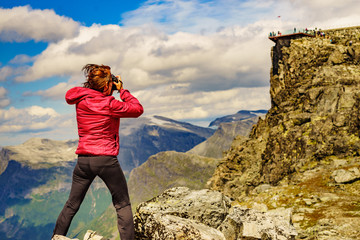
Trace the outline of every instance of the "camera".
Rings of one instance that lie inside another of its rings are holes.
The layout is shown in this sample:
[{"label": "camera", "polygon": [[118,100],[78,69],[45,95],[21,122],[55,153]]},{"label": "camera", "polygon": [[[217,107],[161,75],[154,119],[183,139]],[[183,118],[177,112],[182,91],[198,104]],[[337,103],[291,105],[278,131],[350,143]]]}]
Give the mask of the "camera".
[{"label": "camera", "polygon": [[[112,80],[114,82],[119,83],[119,80],[115,75],[111,74]],[[112,90],[117,90],[116,86],[114,83],[112,86]]]}]

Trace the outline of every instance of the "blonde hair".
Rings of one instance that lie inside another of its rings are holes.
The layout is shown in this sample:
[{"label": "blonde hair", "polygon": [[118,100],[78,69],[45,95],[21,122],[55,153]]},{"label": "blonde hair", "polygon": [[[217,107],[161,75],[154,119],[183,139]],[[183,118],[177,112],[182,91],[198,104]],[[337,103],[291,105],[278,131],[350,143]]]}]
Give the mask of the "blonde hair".
[{"label": "blonde hair", "polygon": [[84,87],[93,89],[98,91],[103,92],[105,87],[111,79],[111,76],[110,67],[105,65],[90,64],[86,64],[82,69],[86,77],[86,82],[82,83]]}]

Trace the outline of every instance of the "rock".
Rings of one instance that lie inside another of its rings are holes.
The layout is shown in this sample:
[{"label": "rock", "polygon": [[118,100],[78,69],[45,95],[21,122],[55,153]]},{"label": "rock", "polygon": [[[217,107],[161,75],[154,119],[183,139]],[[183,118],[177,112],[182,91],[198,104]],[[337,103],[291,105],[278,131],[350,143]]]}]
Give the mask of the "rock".
[{"label": "rock", "polygon": [[335,159],[333,162],[334,166],[337,167],[343,166],[347,164],[347,160],[343,159]]},{"label": "rock", "polygon": [[136,211],[135,218],[135,223],[137,230],[141,231],[142,225],[146,223],[149,216],[155,213],[161,213],[165,215],[172,215],[198,221],[211,227],[217,228],[225,218],[231,203],[230,199],[219,192],[206,189],[195,191],[190,191],[190,189],[185,187],[174,187],[176,188],[169,189],[160,195],[146,202],[139,204]]},{"label": "rock", "polygon": [[267,212],[268,210],[268,208],[266,204],[262,203],[259,203],[255,202],[251,204],[251,208],[261,212]]},{"label": "rock", "polygon": [[227,217],[218,229],[224,233],[226,239],[271,239],[294,239],[297,234],[296,230],[286,218],[273,212],[271,213],[261,212],[251,209],[234,206]]},{"label": "rock", "polygon": [[223,233],[216,229],[197,222],[193,220],[182,218],[176,216],[170,215],[157,214],[153,214],[147,218],[147,221],[143,228],[143,233],[146,238],[157,239],[161,240],[166,239],[190,239],[199,240],[203,239],[212,240],[225,240]]},{"label": "rock", "polygon": [[104,238],[104,237],[97,234],[96,235],[96,231],[91,230],[87,230],[87,231],[85,235],[83,240],[108,240]]},{"label": "rock", "polygon": [[[87,231],[83,239],[84,240],[108,240],[102,236],[101,236],[95,233],[97,232],[92,230],[87,230]],[[71,239],[61,235],[56,235],[50,240],[80,240],[76,238],[77,239]]]},{"label": "rock", "polygon": [[335,201],[339,199],[339,198],[336,194],[332,193],[322,193],[319,199],[322,202]]},{"label": "rock", "polygon": [[[271,52],[273,63],[270,73],[270,84],[271,106],[264,119],[260,119],[253,128],[247,140],[233,144],[219,164],[209,182],[209,188],[220,191],[243,206],[252,206],[253,202],[266,204],[268,208],[289,207],[294,210],[299,239],[359,239],[360,227],[358,200],[360,196],[360,177],[358,173],[360,169],[360,120],[359,116],[360,106],[360,37],[360,26],[325,31],[327,37],[303,38],[286,42],[281,40],[277,41]],[[320,219],[333,219],[333,223],[322,226]],[[335,229],[338,238],[324,236]],[[273,186],[267,189],[266,184]],[[323,237],[318,236],[323,231]],[[348,44],[351,39],[352,47]],[[330,45],[330,39],[334,40]]]},{"label": "rock", "polygon": [[262,184],[258,186],[255,188],[255,191],[258,193],[264,192],[270,189],[271,187],[271,185],[267,184]]},{"label": "rock", "polygon": [[[180,186],[198,190],[205,188],[207,180],[210,178],[214,171],[219,160],[187,153],[171,151],[164,151],[152,156],[143,164],[132,171],[129,178],[128,183],[129,192],[132,204],[135,208],[140,203],[153,198],[163,192],[167,189]],[[201,169],[201,171],[194,171],[194,169]]]},{"label": "rock", "polygon": [[216,240],[229,239],[293,239],[297,234],[294,228],[291,224],[291,210],[287,209],[282,209],[264,212],[237,206],[230,208],[231,204],[230,200],[225,196],[219,192],[205,189],[196,191],[191,191],[187,188],[183,187],[178,187],[167,190],[162,194],[155,198],[139,205],[135,214],[135,223],[136,239],[212,239]]},{"label": "rock", "polygon": [[[277,70],[270,73],[270,84],[271,106],[264,119],[259,120],[252,130],[247,141],[242,143],[237,146],[233,145],[219,165],[209,183],[211,189],[221,191],[227,196],[240,201],[243,196],[253,192],[256,187],[263,184],[278,185],[282,180],[306,166],[313,166],[329,156],[339,159],[346,159],[360,155],[360,131],[358,127],[360,123],[358,115],[360,108],[360,96],[359,91],[360,73],[359,62],[355,57],[359,44],[360,27],[353,28],[330,30],[326,32],[328,37],[339,40],[330,44],[329,39],[320,37],[297,39],[279,49],[275,47],[271,50],[280,53],[278,61],[273,60]],[[351,38],[353,42],[352,50],[343,44]]]},{"label": "rock", "polygon": [[50,240],[80,240],[78,239],[71,239],[61,235],[54,235],[52,239]]},{"label": "rock", "polygon": [[164,193],[146,202],[139,204],[134,217],[136,237],[138,239],[161,239],[159,236],[166,236],[170,238],[161,238],[164,239],[181,239],[182,232],[190,231],[196,239],[207,239],[209,238],[199,238],[206,235],[210,236],[217,235],[221,236],[216,229],[224,220],[231,205],[231,200],[219,192],[206,189],[194,191],[190,191],[187,187],[177,187],[165,191]]},{"label": "rock", "polygon": [[356,181],[360,179],[360,172],[358,168],[356,167],[355,167],[348,169],[349,170],[343,169],[335,170],[332,174],[331,176],[337,184],[338,183],[350,183]]},{"label": "rock", "polygon": [[330,56],[328,61],[330,61],[328,62],[334,65],[339,64],[340,64],[344,62],[344,55],[339,51],[337,50],[333,52]]}]

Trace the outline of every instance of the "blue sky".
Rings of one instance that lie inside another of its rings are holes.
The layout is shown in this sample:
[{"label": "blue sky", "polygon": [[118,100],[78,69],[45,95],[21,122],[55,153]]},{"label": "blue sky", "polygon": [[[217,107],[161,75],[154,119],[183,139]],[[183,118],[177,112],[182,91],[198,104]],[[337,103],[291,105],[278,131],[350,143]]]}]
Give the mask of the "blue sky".
[{"label": "blue sky", "polygon": [[64,100],[65,92],[71,87],[81,85],[84,79],[81,69],[87,62],[110,65],[114,74],[121,74],[125,85],[144,105],[146,115],[160,115],[201,125],[205,125],[217,117],[234,113],[242,109],[253,110],[270,108],[269,89],[270,51],[273,43],[266,38],[270,31],[284,31],[295,28],[334,28],[360,25],[360,1],[350,0],[310,0],[228,0],[206,1],[197,0],[131,1],[44,1],[40,0],[24,1],[16,0],[8,1],[0,0],[0,146],[19,144],[32,137],[39,137],[55,139],[77,139],[74,107],[66,104]]}]

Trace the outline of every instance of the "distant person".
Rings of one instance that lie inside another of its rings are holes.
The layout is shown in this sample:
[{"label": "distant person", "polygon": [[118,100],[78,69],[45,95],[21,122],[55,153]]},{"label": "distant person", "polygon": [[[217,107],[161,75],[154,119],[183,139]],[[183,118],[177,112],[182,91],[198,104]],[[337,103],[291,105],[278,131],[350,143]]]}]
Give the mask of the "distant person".
[{"label": "distant person", "polygon": [[[67,91],[65,98],[68,104],[76,104],[76,111],[79,140],[78,146],[76,152],[78,155],[77,163],[74,169],[71,189],[69,197],[56,222],[53,235],[61,235],[66,236],[72,220],[79,209],[89,187],[96,176],[98,176],[103,180],[110,191],[112,197],[112,201],[117,213],[117,224],[120,236],[122,240],[134,239],[134,228],[133,219],[126,180],[117,158],[119,151],[119,130],[120,118],[138,118],[143,112],[143,108],[139,101],[127,90],[123,89],[123,85],[120,76],[113,76],[110,71],[110,67],[104,65],[88,64],[82,68],[86,77],[86,81],[82,87],[75,87]],[[114,90],[117,90],[122,101],[116,100],[112,95]]]}]

